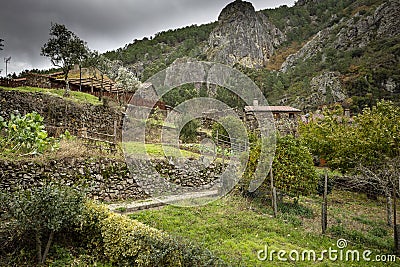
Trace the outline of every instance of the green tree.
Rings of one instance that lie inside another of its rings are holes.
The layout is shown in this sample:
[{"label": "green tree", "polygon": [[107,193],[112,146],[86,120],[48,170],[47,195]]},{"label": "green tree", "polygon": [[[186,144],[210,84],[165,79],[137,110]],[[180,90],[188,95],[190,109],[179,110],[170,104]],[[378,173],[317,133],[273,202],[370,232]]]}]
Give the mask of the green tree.
[{"label": "green tree", "polygon": [[326,111],[323,118],[317,118],[313,119],[307,124],[300,126],[300,134],[303,141],[315,155],[325,158],[329,166],[349,175],[347,183],[353,187],[361,189],[367,190],[369,196],[375,196],[378,194],[385,194],[387,201],[388,225],[392,224],[390,217],[391,209],[391,198],[392,190],[397,182],[399,170],[397,165],[400,154],[400,108],[389,101],[381,101],[371,108],[365,108],[362,113],[356,116],[351,120],[341,115],[342,109],[338,108],[334,111]]},{"label": "green tree", "polygon": [[[186,123],[181,130],[180,135],[180,139],[184,142],[188,143],[189,142],[193,142],[196,140],[197,136],[197,130],[200,126],[200,122],[196,119],[193,119]],[[186,120],[186,117],[185,116],[181,119]]]},{"label": "green tree", "polygon": [[280,190],[294,197],[305,196],[309,195],[315,192],[318,184],[318,177],[314,167],[312,157],[307,147],[302,144],[301,141],[290,135],[287,135],[283,137],[278,136],[274,160],[273,161],[273,165],[274,185]]},{"label": "green tree", "polygon": [[86,43],[79,38],[76,34],[66,28],[66,26],[61,24],[56,23],[52,24],[50,30],[50,36],[49,40],[45,43],[41,49],[41,55],[44,56],[49,57],[53,65],[61,68],[63,72],[66,85],[65,95],[69,95],[68,75],[70,71],[74,64],[79,63],[81,57],[85,54],[87,50]]},{"label": "green tree", "polygon": [[[3,219],[12,220],[14,223],[15,231],[21,231],[28,235],[33,232],[36,245],[37,259],[39,264],[44,264],[54,237],[55,233],[72,226],[77,225],[84,208],[84,196],[79,190],[68,187],[64,187],[52,184],[46,184],[42,186],[24,190],[20,190],[14,193],[4,192],[0,192],[0,201],[2,209],[2,214]],[[43,247],[42,245],[45,240],[46,245],[42,253]]]},{"label": "green tree", "polygon": [[[274,184],[277,189],[293,197],[306,196],[311,194],[316,191],[318,183],[318,176],[314,167],[311,154],[307,148],[297,139],[290,135],[285,136],[277,136],[275,155],[272,165],[274,180]],[[258,163],[261,160],[260,156],[261,148],[261,140],[256,138],[254,142],[252,143],[245,173],[244,174],[243,180],[240,184],[240,188],[243,193],[248,194],[247,190],[250,180],[252,179]],[[263,194],[270,188],[268,174],[265,173],[266,178],[261,186],[257,191]],[[255,138],[254,134],[252,139]]]},{"label": "green tree", "polygon": [[322,118],[311,119],[309,123],[301,125],[299,131],[302,139],[313,154],[326,159],[329,166],[344,172],[350,172],[360,165],[369,166],[383,164],[389,159],[394,158],[400,155],[400,107],[396,106],[391,101],[379,101],[377,105],[371,108],[365,108],[362,113],[356,116],[351,120],[343,115],[343,110],[339,105],[332,109],[325,109]]}]

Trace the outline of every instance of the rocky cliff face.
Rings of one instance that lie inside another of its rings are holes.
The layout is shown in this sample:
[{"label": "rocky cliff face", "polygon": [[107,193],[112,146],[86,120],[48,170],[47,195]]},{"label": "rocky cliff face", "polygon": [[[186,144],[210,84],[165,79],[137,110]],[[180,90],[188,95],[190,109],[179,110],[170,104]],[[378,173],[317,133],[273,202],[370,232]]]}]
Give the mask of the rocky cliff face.
[{"label": "rocky cliff face", "polygon": [[280,71],[285,72],[287,72],[290,68],[294,67],[299,60],[303,60],[304,61],[309,58],[322,51],[322,50],[326,45],[326,43],[332,30],[330,27],[319,32],[309,41],[296,53],[288,56],[285,61],[282,65]]},{"label": "rocky cliff face", "polygon": [[400,14],[400,1],[396,0],[392,0],[384,3],[376,9],[372,15],[366,16],[361,15],[358,11],[355,16],[348,20],[337,35],[337,37],[334,43],[335,48],[340,49],[346,49],[358,47],[365,47],[370,42],[380,38],[385,38],[392,37],[400,33],[400,22],[399,18]]},{"label": "rocky cliff face", "polygon": [[[400,15],[400,1],[396,0],[389,0],[378,7],[372,15],[362,14],[362,12],[357,12],[354,16],[347,20],[343,20],[336,24],[319,32],[296,53],[288,56],[286,60],[281,67],[281,71],[285,72],[296,65],[297,62],[301,60],[303,61],[313,56],[322,51],[322,49],[330,47],[344,51],[351,49],[365,47],[372,41],[384,38],[389,38],[400,34],[400,20],[398,19]],[[337,35],[333,33],[338,32]]]},{"label": "rocky cliff face", "polygon": [[250,68],[259,68],[265,66],[268,62],[270,57],[278,46],[285,40],[284,34],[267,19],[267,17],[255,10],[251,3],[243,1],[236,0],[225,7],[219,16],[218,21],[218,25],[211,34],[209,38],[209,46],[206,53],[209,60],[224,63],[230,65],[240,64]]},{"label": "rocky cliff face", "polygon": [[322,106],[320,105],[335,103],[344,101],[347,97],[346,93],[341,84],[340,78],[338,73],[332,72],[326,72],[322,74],[312,78],[309,89],[309,95],[306,97],[297,97],[294,103],[295,107],[305,110],[313,108],[311,107]]}]

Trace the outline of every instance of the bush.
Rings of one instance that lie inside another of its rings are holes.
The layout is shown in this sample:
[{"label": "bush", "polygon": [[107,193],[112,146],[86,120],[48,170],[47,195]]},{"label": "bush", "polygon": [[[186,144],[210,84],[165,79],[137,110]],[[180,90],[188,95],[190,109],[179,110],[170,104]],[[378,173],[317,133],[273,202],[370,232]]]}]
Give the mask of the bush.
[{"label": "bush", "polygon": [[[15,232],[20,232],[24,235],[30,235],[32,232],[35,242],[38,263],[44,263],[53,240],[55,233],[65,230],[78,224],[81,214],[83,210],[84,196],[81,192],[73,188],[56,185],[50,183],[37,188],[21,190],[14,193],[4,192],[0,193],[0,201],[2,209],[2,219],[10,222]],[[42,253],[42,245],[44,241],[47,243]]]},{"label": "bush", "polygon": [[275,186],[289,195],[297,197],[301,195],[305,196],[313,193],[316,189],[318,181],[318,177],[314,167],[312,157],[308,149],[297,139],[290,135],[277,138],[277,146],[273,163],[273,170]]},{"label": "bush", "polygon": [[42,117],[37,112],[32,112],[23,116],[19,115],[11,115],[10,121],[5,121],[3,117],[0,116],[0,148],[6,152],[16,154],[41,154],[47,149],[52,149],[53,138],[49,138],[44,126]]},{"label": "bush", "polygon": [[82,226],[79,231],[80,235],[85,238],[83,242],[96,251],[96,253],[104,255],[110,261],[118,265],[137,266],[224,266],[222,262],[208,251],[200,248],[197,246],[180,239],[172,237],[156,229],[135,220],[130,219],[124,215],[114,214],[105,207],[91,202],[86,203],[86,210],[83,217]]},{"label": "bush", "polygon": [[[314,167],[312,157],[308,150],[301,142],[290,135],[282,137],[278,136],[276,145],[275,156],[273,162],[273,166],[274,184],[277,189],[291,196],[296,197],[301,195],[305,196],[315,192],[318,181],[318,176]],[[247,194],[246,190],[260,159],[260,151],[261,147],[260,140],[257,140],[251,148],[249,157],[245,173],[244,178],[240,184],[240,188],[243,193]],[[261,194],[265,194],[269,187],[270,179],[267,177],[261,186],[257,191],[261,192]],[[269,175],[265,172],[265,176]]]},{"label": "bush", "polygon": [[[200,124],[199,120],[195,119],[191,120],[184,125],[180,133],[180,138],[183,142],[187,143],[196,141],[197,137],[197,130],[200,126]],[[186,119],[184,116],[183,119]]]}]

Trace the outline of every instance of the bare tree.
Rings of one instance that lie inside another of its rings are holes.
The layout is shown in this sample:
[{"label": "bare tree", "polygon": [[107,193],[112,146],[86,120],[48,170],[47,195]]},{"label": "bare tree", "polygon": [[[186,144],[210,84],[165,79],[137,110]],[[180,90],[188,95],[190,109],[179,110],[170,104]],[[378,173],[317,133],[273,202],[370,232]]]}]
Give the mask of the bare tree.
[{"label": "bare tree", "polygon": [[379,164],[372,166],[367,166],[359,165],[356,169],[359,174],[348,177],[347,180],[349,187],[359,189],[363,189],[367,188],[385,196],[386,199],[387,223],[389,226],[393,226],[393,205],[392,200],[393,192],[399,193],[398,182],[400,175],[400,156],[392,159],[388,159],[383,165]]}]

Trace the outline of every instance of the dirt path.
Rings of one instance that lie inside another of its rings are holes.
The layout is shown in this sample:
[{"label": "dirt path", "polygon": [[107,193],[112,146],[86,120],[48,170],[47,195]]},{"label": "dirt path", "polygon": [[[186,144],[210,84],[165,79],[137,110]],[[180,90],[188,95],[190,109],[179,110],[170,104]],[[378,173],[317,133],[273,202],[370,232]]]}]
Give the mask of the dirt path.
[{"label": "dirt path", "polygon": [[118,213],[128,214],[142,210],[155,208],[170,204],[174,205],[185,206],[191,206],[204,204],[204,203],[209,201],[218,196],[218,190],[209,190],[211,191],[196,192],[177,195],[173,195],[156,198],[150,198],[142,200],[130,201],[118,203],[109,204],[108,206],[111,211]]}]

